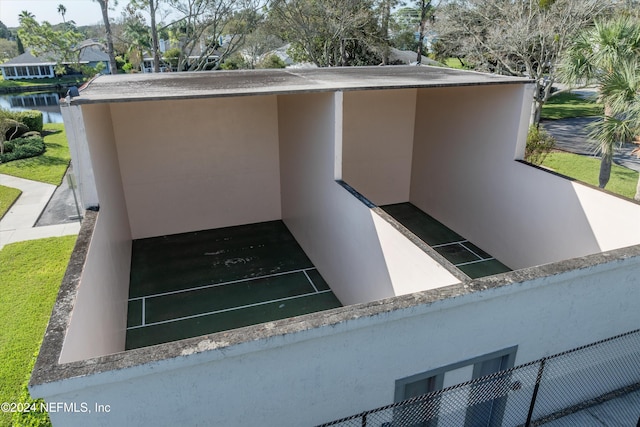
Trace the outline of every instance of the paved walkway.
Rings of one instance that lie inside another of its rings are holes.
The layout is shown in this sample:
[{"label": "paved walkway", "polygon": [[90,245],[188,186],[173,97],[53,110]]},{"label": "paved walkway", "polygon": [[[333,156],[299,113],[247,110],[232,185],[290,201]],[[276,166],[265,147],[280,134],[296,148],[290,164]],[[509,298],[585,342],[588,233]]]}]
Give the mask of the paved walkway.
[{"label": "paved walkway", "polygon": [[50,225],[42,227],[34,227],[56,189],[56,186],[2,174],[0,174],[0,185],[19,189],[23,192],[15,203],[0,221],[0,250],[7,244],[22,241],[76,234],[80,231],[80,222],[65,224]]},{"label": "paved walkway", "polygon": [[636,391],[591,407],[585,409],[545,424],[543,427],[635,427],[637,422],[640,417],[640,390]]},{"label": "paved walkway", "polygon": [[[556,148],[573,153],[584,155],[597,156],[596,142],[589,137],[589,124],[596,120],[596,117],[584,117],[577,118],[554,120],[548,120],[541,122],[541,126],[556,138]],[[613,160],[615,163],[640,172],[640,158],[630,152],[638,146],[629,142],[621,147],[616,147]]]}]

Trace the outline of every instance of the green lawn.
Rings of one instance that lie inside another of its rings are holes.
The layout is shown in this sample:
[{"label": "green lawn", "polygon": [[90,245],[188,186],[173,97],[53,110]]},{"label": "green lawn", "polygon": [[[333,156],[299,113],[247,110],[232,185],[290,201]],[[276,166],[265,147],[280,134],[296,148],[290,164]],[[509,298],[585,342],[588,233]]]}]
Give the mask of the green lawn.
[{"label": "green lawn", "polygon": [[[596,158],[569,153],[557,152],[553,152],[548,155],[542,165],[562,174],[583,182],[596,186],[598,185],[598,179],[600,164],[600,160]],[[605,189],[612,192],[631,199],[634,197],[638,180],[639,172],[614,164],[612,168],[611,178]]]},{"label": "green lawn", "polygon": [[57,186],[61,184],[63,178],[70,161],[70,154],[63,124],[46,124],[43,133],[46,150],[42,155],[26,159],[22,159],[0,164],[0,173],[52,184]]},{"label": "green lawn", "polygon": [[552,97],[547,101],[543,107],[541,115],[543,119],[557,119],[581,117],[602,115],[603,111],[602,105],[595,102],[595,100],[587,99],[575,94],[569,92],[565,92]]},{"label": "green lawn", "polygon": [[[21,391],[21,386],[27,378],[32,357],[43,337],[62,278],[77,236],[65,236],[67,237],[52,238],[15,243],[5,246],[0,252],[0,321],[2,325],[0,329],[0,391],[0,402],[17,402]],[[0,425],[10,425],[11,413],[0,413]]]},{"label": "green lawn", "polygon": [[462,64],[458,58],[447,58],[445,61],[445,65],[450,68],[467,70],[471,68],[465,64]]},{"label": "green lawn", "polygon": [[4,88],[24,87],[39,86],[47,86],[52,84],[73,85],[79,85],[83,83],[86,79],[82,77],[65,77],[53,78],[33,79],[11,80],[4,80],[0,74],[0,90]]},{"label": "green lawn", "polygon": [[17,200],[21,193],[20,190],[0,185],[0,220],[13,204]]}]

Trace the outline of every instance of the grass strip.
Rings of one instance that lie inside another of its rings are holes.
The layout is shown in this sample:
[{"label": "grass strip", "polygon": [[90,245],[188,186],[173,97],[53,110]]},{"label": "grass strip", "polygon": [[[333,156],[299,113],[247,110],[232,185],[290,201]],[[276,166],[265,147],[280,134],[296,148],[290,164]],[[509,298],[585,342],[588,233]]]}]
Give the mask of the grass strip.
[{"label": "grass strip", "polygon": [[46,150],[43,154],[35,157],[8,162],[0,165],[0,173],[55,185],[60,185],[71,159],[66,135],[63,124],[45,124],[43,133]]},{"label": "grass strip", "polygon": [[21,194],[21,190],[13,188],[0,185],[0,218],[1,220],[6,213]]},{"label": "grass strip", "polygon": [[[21,387],[28,374],[33,354],[37,351],[44,334],[58,291],[65,270],[77,236],[64,236],[9,244],[0,251],[0,320],[3,327],[0,330],[0,392],[0,402],[17,402],[20,396]],[[11,413],[0,413],[0,425],[11,425]]]},{"label": "grass strip", "polygon": [[[559,152],[551,152],[541,164],[559,173],[591,185],[598,186],[598,180],[600,165],[600,159],[595,157],[585,156],[571,153]],[[639,175],[637,171],[619,165],[613,164],[610,180],[605,189],[622,196],[633,199],[635,193]]]}]

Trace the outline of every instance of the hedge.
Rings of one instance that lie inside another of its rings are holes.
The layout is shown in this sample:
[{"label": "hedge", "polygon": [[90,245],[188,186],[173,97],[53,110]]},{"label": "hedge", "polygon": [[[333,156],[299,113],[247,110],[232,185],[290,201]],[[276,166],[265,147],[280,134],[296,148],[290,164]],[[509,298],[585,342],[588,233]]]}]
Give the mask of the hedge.
[{"label": "hedge", "polygon": [[15,120],[23,124],[27,127],[29,131],[33,131],[42,132],[43,128],[43,112],[35,110],[21,111],[17,112],[0,109],[0,119],[10,119]]},{"label": "hedge", "polygon": [[32,137],[21,138],[17,138],[10,141],[6,141],[4,144],[4,154],[0,155],[0,163],[5,163],[14,160],[25,158],[34,157],[44,153],[45,149],[45,144],[43,138],[39,136],[30,136]]},{"label": "hedge", "polygon": [[42,132],[43,128],[43,114],[41,111],[33,110],[25,111],[14,113],[15,119],[28,127],[30,131]]}]

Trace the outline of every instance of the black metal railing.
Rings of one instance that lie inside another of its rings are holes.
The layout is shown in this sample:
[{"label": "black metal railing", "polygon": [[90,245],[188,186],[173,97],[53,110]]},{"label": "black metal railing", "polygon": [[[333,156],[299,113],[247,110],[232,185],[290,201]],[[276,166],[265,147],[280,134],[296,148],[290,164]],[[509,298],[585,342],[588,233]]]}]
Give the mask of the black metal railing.
[{"label": "black metal railing", "polygon": [[[324,424],[320,427],[336,426],[347,427],[365,426],[374,427],[417,427],[538,426],[598,403],[640,389],[640,329],[538,360],[435,392]],[[616,422],[634,426],[640,416],[640,408],[616,408]]]}]

